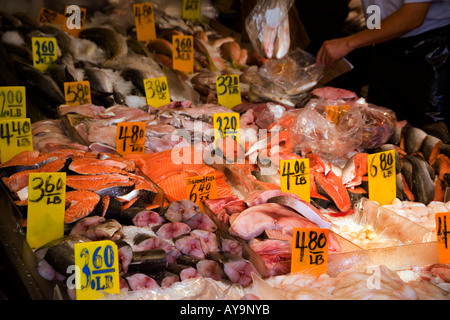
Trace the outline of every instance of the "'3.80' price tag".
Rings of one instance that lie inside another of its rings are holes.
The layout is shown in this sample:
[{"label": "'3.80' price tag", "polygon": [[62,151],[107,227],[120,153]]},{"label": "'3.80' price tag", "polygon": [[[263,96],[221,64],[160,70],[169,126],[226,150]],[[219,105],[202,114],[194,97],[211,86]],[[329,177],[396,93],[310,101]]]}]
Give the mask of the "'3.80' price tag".
[{"label": "'3.80' price tag", "polygon": [[64,82],[64,88],[66,104],[71,106],[75,106],[87,104],[91,104],[91,94],[90,85],[89,81],[81,81],[77,82]]},{"label": "'3.80' price tag", "polygon": [[146,95],[147,104],[155,108],[157,108],[170,103],[170,96],[168,86],[167,79],[165,76],[163,77],[148,79],[144,79],[144,84]]}]

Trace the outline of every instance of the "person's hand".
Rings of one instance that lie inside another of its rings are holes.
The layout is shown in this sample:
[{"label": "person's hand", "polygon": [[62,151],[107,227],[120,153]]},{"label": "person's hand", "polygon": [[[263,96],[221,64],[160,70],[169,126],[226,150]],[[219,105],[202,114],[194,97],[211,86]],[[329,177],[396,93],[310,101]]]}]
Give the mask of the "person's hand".
[{"label": "person's hand", "polygon": [[335,62],[343,58],[352,51],[347,38],[338,38],[326,41],[325,41],[320,49],[317,54],[316,59],[316,63],[324,65],[327,68],[333,68]]}]

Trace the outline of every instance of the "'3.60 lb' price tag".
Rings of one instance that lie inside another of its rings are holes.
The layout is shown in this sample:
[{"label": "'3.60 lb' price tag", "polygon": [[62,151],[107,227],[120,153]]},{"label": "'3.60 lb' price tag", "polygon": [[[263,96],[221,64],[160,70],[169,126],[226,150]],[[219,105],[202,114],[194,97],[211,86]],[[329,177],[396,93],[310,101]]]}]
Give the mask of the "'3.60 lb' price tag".
[{"label": "'3.60 lb' price tag", "polygon": [[98,241],[79,243],[74,244],[75,266],[76,264],[75,272],[76,300],[97,300],[103,297],[105,293],[116,294],[120,293],[120,287],[118,261],[118,251],[117,246],[113,241],[107,240]]},{"label": "'3.60 lb' price tag", "polygon": [[45,37],[32,37],[33,66],[42,71],[46,71],[53,62],[57,60],[57,42],[55,38]]},{"label": "'3.60 lb' price tag", "polygon": [[396,173],[395,154],[395,150],[390,150],[368,155],[368,165],[369,199],[377,202],[381,205],[390,205],[396,196]]},{"label": "'3.60 lb' price tag", "polygon": [[123,123],[117,123],[117,135],[116,150],[119,154],[123,155],[132,154],[140,154],[144,153],[145,149],[145,130],[146,126],[145,122],[127,122]]},{"label": "'3.60 lb' price tag", "polygon": [[280,184],[282,192],[289,192],[297,195],[303,200],[310,203],[310,184],[309,163],[309,159],[307,158],[305,159],[298,159],[280,160]]},{"label": "'3.60 lb' price tag", "polygon": [[317,276],[321,274],[326,273],[327,269],[328,245],[328,240],[329,230],[320,228],[294,228],[293,231],[292,254],[291,261],[291,273],[308,273]]},{"label": "'3.60 lb' price tag", "polygon": [[64,89],[66,104],[71,106],[75,106],[87,104],[91,104],[91,94],[90,85],[89,81],[81,81],[77,82],[64,82]]},{"label": "'3.60 lb' price tag", "polygon": [[172,52],[173,60],[173,69],[189,74],[193,72],[194,62],[194,53],[193,36],[179,35],[177,36],[173,36],[172,44],[173,46],[173,54]]}]

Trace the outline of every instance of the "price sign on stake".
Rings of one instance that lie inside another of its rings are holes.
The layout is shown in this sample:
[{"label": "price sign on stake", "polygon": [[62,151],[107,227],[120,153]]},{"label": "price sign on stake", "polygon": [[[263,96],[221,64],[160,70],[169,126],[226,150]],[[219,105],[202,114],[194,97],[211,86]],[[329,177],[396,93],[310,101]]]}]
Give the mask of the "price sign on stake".
[{"label": "price sign on stake", "polygon": [[91,94],[90,85],[89,81],[81,81],[77,82],[64,82],[64,89],[66,104],[72,106],[76,106],[86,104],[91,104]]},{"label": "price sign on stake", "polygon": [[292,252],[291,263],[291,273],[307,273],[318,276],[327,272],[328,246],[328,239],[329,231],[328,229],[314,228],[294,228],[293,231]]},{"label": "price sign on stake", "polygon": [[66,19],[63,15],[55,11],[45,8],[41,8],[40,12],[39,12],[37,20],[41,23],[46,24],[62,25],[65,23]]},{"label": "price sign on stake", "polygon": [[215,113],[213,116],[214,135],[215,143],[215,147],[217,147],[217,143],[222,137],[234,139],[238,143],[240,143],[240,117],[239,113]]},{"label": "price sign on stake", "polygon": [[9,119],[26,118],[26,100],[25,87],[21,86],[16,87],[10,86],[5,87],[0,87],[0,106],[1,104],[0,118]]},{"label": "price sign on stake", "polygon": [[443,212],[439,213],[436,213],[435,217],[436,221],[437,246],[438,251],[439,263],[450,263],[450,245],[449,240],[450,234],[449,236],[450,230],[449,231],[450,221],[450,212]]},{"label": "price sign on stake", "polygon": [[216,87],[218,102],[219,104],[229,108],[232,108],[242,102],[240,87],[239,76],[237,75],[222,75],[216,77]]},{"label": "price sign on stake", "polygon": [[169,104],[171,102],[170,97],[167,80],[165,76],[163,77],[148,79],[144,79],[144,84],[146,95],[147,104],[156,108]]},{"label": "price sign on stake", "polygon": [[309,163],[309,159],[300,159],[280,160],[280,184],[282,192],[289,192],[298,195],[301,199],[305,201],[310,202],[310,186]]},{"label": "price sign on stake", "polygon": [[33,66],[42,71],[46,71],[52,62],[56,61],[57,57],[57,42],[55,38],[45,37],[32,37]]},{"label": "price sign on stake", "polygon": [[0,121],[0,151],[2,163],[6,162],[16,155],[22,152],[27,150],[32,151],[33,147],[30,118],[24,118],[26,119],[4,120]]},{"label": "price sign on stake", "polygon": [[137,4],[133,4],[133,9],[137,36],[137,40],[146,44],[153,40],[156,40],[155,22],[154,18],[153,3],[139,3]]},{"label": "price sign on stake", "polygon": [[29,189],[27,221],[27,230],[26,237],[30,247],[34,249],[56,239],[63,237],[64,233],[65,200],[66,180],[66,174],[63,172],[47,173],[49,172],[29,173]]},{"label": "price sign on stake", "polygon": [[182,14],[182,18],[186,20],[200,20],[200,16],[201,2],[200,0],[183,0]]},{"label": "price sign on stake", "polygon": [[369,195],[369,199],[377,202],[381,205],[390,205],[396,196],[396,177],[395,150],[390,150],[368,155],[368,175]]},{"label": "price sign on stake", "polygon": [[127,122],[123,123],[117,123],[117,135],[116,150],[119,154],[123,155],[132,154],[140,154],[144,153],[145,149],[145,130],[146,126],[145,122]]},{"label": "price sign on stake", "polygon": [[178,35],[180,36],[173,36],[172,42],[173,48],[172,56],[173,58],[173,69],[183,72],[188,74],[193,73],[194,59],[194,53],[193,36]]},{"label": "price sign on stake", "polygon": [[217,198],[217,194],[216,175],[214,174],[210,174],[208,175],[198,176],[186,178],[186,192],[187,198],[201,207],[203,200],[213,199]]},{"label": "price sign on stake", "polygon": [[76,264],[75,272],[76,300],[97,300],[103,297],[105,293],[116,294],[120,294],[120,284],[118,262],[118,251],[117,246],[113,241],[107,240],[97,241],[77,243],[74,246],[75,266]]}]

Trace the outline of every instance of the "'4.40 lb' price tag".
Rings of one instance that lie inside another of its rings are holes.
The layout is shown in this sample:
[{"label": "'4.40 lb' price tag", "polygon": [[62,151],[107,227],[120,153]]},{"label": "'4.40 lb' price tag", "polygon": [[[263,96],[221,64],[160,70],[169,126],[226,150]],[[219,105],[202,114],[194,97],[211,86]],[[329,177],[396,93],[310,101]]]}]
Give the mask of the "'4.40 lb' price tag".
[{"label": "'4.40 lb' price tag", "polygon": [[326,273],[327,269],[328,247],[328,240],[329,230],[320,228],[294,228],[293,231],[292,254],[291,263],[291,273],[308,273],[317,276],[321,274]]},{"label": "'4.40 lb' price tag", "polygon": [[7,86],[5,87],[0,87],[0,99],[1,109],[0,118],[9,119],[26,118],[26,102],[25,87],[21,86],[13,87],[15,86]]},{"label": "'4.40 lb' price tag", "polygon": [[103,297],[105,293],[116,294],[120,293],[120,289],[118,263],[118,251],[117,246],[113,241],[107,240],[97,241],[78,243],[74,244],[75,267],[76,300],[97,300]]},{"label": "'4.40 lb' price tag", "polygon": [[217,198],[217,194],[216,175],[214,174],[210,174],[208,175],[198,176],[186,178],[186,190],[187,198],[201,207],[202,207],[202,201],[204,200],[213,199]]},{"label": "'4.40 lb' price tag", "polygon": [[157,108],[170,103],[170,96],[168,86],[167,79],[165,76],[163,77],[148,79],[144,79],[144,84],[146,95],[147,104],[155,108]]},{"label": "'4.40 lb' price tag", "polygon": [[450,263],[450,252],[449,235],[450,231],[449,231],[447,223],[450,223],[450,212],[441,212],[436,214],[435,218],[436,220],[436,226],[437,242],[439,262],[442,263]]},{"label": "'4.40 lb' price tag", "polygon": [[53,62],[57,60],[57,42],[55,38],[45,37],[32,37],[33,66],[42,71],[46,71]]},{"label": "'4.40 lb' price tag", "polygon": [[32,151],[33,147],[30,118],[24,118],[26,119],[4,120],[0,120],[0,149],[1,159],[2,163],[6,162],[16,155],[22,152],[27,150]]},{"label": "'4.40 lb' price tag", "polygon": [[240,87],[239,76],[237,75],[223,75],[219,76],[216,76],[216,87],[218,102],[219,104],[229,108],[232,108],[238,105],[242,102]]},{"label": "'4.40 lb' price tag", "polygon": [[280,184],[282,192],[289,192],[297,195],[303,200],[310,203],[310,186],[309,163],[309,159],[307,158],[305,159],[298,159],[280,160]]},{"label": "'4.40 lb' price tag", "polygon": [[90,85],[89,81],[81,81],[77,82],[64,82],[64,89],[66,104],[71,106],[75,106],[87,104],[91,104],[91,94]]},{"label": "'4.40 lb' price tag", "polygon": [[390,205],[396,196],[396,177],[395,150],[391,150],[368,155],[368,165],[369,199],[377,202],[381,205]]},{"label": "'4.40 lb' price tag", "polygon": [[179,35],[177,36],[173,36],[172,40],[173,50],[172,54],[173,58],[173,69],[183,72],[188,74],[193,73],[194,61],[194,55],[193,36]]},{"label": "'4.40 lb' price tag", "polygon": [[119,154],[123,155],[132,154],[140,154],[144,153],[145,149],[145,130],[146,126],[145,122],[127,122],[123,123],[117,123],[117,137],[116,150]]},{"label": "'4.40 lb' price tag", "polygon": [[30,173],[29,178],[29,185],[28,209],[27,218],[27,241],[31,248],[37,248],[49,242],[57,239],[63,237],[64,233],[65,202],[66,176],[64,172],[41,172],[37,173]]}]

